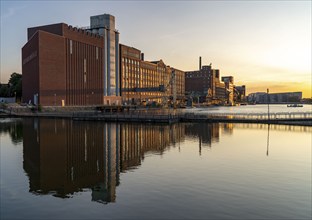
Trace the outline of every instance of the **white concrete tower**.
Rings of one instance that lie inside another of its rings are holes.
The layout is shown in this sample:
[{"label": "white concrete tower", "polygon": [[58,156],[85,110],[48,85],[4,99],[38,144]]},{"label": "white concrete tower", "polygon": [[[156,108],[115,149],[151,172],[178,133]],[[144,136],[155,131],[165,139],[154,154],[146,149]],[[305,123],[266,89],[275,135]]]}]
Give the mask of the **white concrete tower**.
[{"label": "white concrete tower", "polygon": [[104,37],[104,44],[103,48],[104,60],[104,73],[103,71],[104,79],[104,87],[103,96],[120,96],[119,73],[119,32],[115,28],[115,17],[111,15],[107,14],[101,14],[103,15],[90,16],[90,29],[93,33],[98,34]]}]

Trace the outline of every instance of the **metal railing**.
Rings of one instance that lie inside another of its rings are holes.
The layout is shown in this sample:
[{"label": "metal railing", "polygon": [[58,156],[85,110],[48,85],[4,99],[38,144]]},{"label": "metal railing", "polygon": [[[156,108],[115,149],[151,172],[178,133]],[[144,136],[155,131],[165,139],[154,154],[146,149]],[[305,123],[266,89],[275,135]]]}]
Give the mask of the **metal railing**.
[{"label": "metal railing", "polygon": [[192,113],[185,113],[185,118],[198,118],[209,119],[213,118],[220,119],[235,119],[264,120],[277,120],[298,119],[312,119],[312,112],[291,112],[293,113],[287,112],[279,112],[275,113],[270,113],[270,116],[266,113],[212,113],[208,114]]}]

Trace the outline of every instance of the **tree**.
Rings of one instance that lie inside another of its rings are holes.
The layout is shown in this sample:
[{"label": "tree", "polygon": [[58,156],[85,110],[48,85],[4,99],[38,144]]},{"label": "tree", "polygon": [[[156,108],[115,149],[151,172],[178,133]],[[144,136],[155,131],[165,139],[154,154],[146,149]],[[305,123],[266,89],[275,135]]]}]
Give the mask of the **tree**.
[{"label": "tree", "polygon": [[14,96],[21,98],[22,94],[22,75],[18,73],[15,72],[11,74],[8,84],[9,84],[9,96],[13,97]]},{"label": "tree", "polygon": [[7,84],[0,84],[0,97],[8,97],[9,95],[9,89]]}]

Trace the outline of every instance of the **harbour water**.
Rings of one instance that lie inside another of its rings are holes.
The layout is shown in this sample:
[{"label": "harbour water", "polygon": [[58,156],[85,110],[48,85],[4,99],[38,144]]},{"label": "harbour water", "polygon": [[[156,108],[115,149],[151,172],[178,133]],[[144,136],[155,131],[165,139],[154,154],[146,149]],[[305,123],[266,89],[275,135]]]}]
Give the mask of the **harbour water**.
[{"label": "harbour water", "polygon": [[[191,108],[183,110],[186,112],[191,112],[201,114],[227,114],[225,113],[231,114],[235,114],[239,113],[242,114],[263,113],[267,113],[268,111],[268,105],[266,104],[259,105],[251,105],[231,106],[227,107],[223,106],[218,106],[206,108]],[[303,107],[287,107],[287,104],[270,104],[269,107],[269,112],[272,113],[302,113],[306,112],[307,113],[311,113],[312,111],[312,105],[305,104]]]},{"label": "harbour water", "polygon": [[311,219],[311,158],[312,126],[266,125],[262,124],[184,123],[169,125],[137,124],[74,121],[61,119],[0,119],[1,171],[1,219],[114,219],[300,219]]}]

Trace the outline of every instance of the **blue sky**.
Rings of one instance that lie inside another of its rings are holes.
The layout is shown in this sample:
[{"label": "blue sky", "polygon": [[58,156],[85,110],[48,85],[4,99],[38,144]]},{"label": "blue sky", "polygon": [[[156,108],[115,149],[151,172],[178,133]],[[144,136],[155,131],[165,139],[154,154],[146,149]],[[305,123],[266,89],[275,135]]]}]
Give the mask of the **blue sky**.
[{"label": "blue sky", "polygon": [[114,15],[116,19],[116,27],[120,33],[120,42],[137,48],[144,52],[146,60],[154,60],[163,59],[165,63],[182,70],[194,70],[198,68],[198,57],[202,56],[203,64],[212,63],[213,67],[221,70],[221,76],[233,75],[236,84],[246,84],[248,93],[256,91],[265,91],[268,86],[272,92],[293,91],[304,91],[304,96],[311,98],[311,1],[5,1],[1,0],[1,82],[6,82],[12,72],[21,72],[21,50],[27,39],[27,27],[63,22],[75,26],[89,26],[89,16],[106,13]]}]

